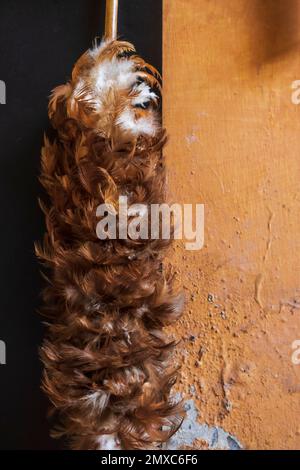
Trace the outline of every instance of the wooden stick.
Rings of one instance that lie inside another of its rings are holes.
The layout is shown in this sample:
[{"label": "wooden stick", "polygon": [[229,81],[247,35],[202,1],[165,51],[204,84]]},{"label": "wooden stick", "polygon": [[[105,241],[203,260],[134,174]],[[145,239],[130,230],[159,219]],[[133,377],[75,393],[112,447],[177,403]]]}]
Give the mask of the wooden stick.
[{"label": "wooden stick", "polygon": [[106,7],[105,28],[105,38],[108,39],[115,40],[117,37],[118,15],[118,0],[106,0]]}]

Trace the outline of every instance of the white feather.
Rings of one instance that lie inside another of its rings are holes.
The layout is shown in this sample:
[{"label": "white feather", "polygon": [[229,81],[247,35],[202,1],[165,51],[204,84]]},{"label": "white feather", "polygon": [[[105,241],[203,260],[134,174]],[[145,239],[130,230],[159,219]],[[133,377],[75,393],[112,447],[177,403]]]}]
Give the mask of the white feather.
[{"label": "white feather", "polygon": [[151,91],[150,87],[146,84],[144,83],[139,84],[139,85],[134,87],[133,91],[139,92],[138,96],[133,99],[132,102],[133,105],[142,104],[145,102],[152,100],[156,100],[158,98],[156,94],[155,93]]},{"label": "white feather", "polygon": [[117,120],[116,124],[123,130],[131,133],[136,136],[143,135],[154,136],[157,130],[157,121],[155,116],[151,113],[148,114],[147,117],[136,119],[134,112],[134,110],[127,107],[120,115]]},{"label": "white feather", "polygon": [[121,448],[120,442],[116,434],[106,434],[108,435],[103,435],[98,438],[96,442],[97,442],[98,446],[98,450],[120,450]]},{"label": "white feather", "polygon": [[114,58],[111,60],[105,60],[91,70],[91,77],[93,81],[95,86],[95,90],[102,94],[108,91],[112,87],[118,90],[130,89],[133,86],[137,79],[137,72],[134,72],[134,63],[129,60],[119,60]]},{"label": "white feather", "polygon": [[99,44],[98,45],[96,41],[93,47],[89,50],[89,55],[94,59],[99,56],[99,55],[111,41],[112,40],[106,39],[102,39],[101,43]]},{"label": "white feather", "polygon": [[105,407],[107,404],[109,397],[105,392],[101,391],[96,391],[96,392],[88,394],[82,398],[88,405],[92,406],[93,409],[97,409],[101,412]]}]

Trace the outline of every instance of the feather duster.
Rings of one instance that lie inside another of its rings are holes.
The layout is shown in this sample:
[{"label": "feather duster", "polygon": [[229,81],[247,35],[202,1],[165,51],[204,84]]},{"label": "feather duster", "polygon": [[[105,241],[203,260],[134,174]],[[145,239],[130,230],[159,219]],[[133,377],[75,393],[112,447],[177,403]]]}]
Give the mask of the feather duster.
[{"label": "feather duster", "polygon": [[133,45],[106,37],[102,42],[86,52],[74,66],[71,80],[53,91],[49,105],[49,116],[56,135],[52,143],[46,136],[42,154],[41,181],[49,197],[48,203],[40,203],[45,214],[47,231],[42,245],[36,245],[37,255],[48,268],[48,284],[43,294],[44,302],[43,314],[47,317],[47,334],[41,349],[41,355],[44,366],[43,388],[50,399],[57,423],[52,436],[67,438],[71,449],[140,449],[155,448],[168,439],[182,421],[182,409],[173,399],[170,393],[178,372],[171,357],[175,341],[169,341],[162,328],[178,320],[183,307],[182,295],[174,290],[172,272],[161,264],[169,241],[161,239],[115,239],[99,240],[96,231],[98,221],[97,206],[108,203],[117,209],[119,195],[127,196],[128,203],[159,204],[165,202],[165,170],[162,152],[167,137],[160,123],[160,76],[154,68],[138,56]]}]

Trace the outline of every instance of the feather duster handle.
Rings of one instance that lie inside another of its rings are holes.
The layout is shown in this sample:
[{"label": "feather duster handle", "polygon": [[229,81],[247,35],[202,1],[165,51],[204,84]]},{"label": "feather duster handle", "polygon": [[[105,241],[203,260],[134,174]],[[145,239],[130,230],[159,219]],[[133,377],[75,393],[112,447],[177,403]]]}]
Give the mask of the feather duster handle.
[{"label": "feather duster handle", "polygon": [[118,14],[118,0],[106,0],[106,6],[105,27],[105,39],[116,40],[117,38]]},{"label": "feather duster handle", "polygon": [[49,106],[49,115],[57,136],[52,144],[46,137],[42,155],[41,181],[49,196],[49,208],[42,204],[46,217],[47,233],[42,247],[37,246],[37,254],[50,270],[49,284],[44,293],[44,313],[48,320],[48,333],[40,352],[45,367],[43,385],[58,416],[59,424],[53,434],[67,437],[72,449],[137,449],[154,448],[169,437],[178,427],[182,418],[182,410],[170,397],[170,391],[176,380],[177,370],[172,361],[173,342],[169,342],[162,329],[177,320],[181,313],[183,305],[182,296],[172,290],[172,273],[162,269],[163,252],[168,242],[164,240],[99,240],[96,234],[97,208],[100,204],[109,203],[117,207],[119,195],[127,195],[129,204],[139,203],[148,204],[165,202],[165,174],[161,151],[167,139],[160,125],[159,105],[161,85],[158,72],[136,55],[134,47],[126,42],[104,40],[101,44],[86,52],[75,65],[70,82],[53,90]]}]

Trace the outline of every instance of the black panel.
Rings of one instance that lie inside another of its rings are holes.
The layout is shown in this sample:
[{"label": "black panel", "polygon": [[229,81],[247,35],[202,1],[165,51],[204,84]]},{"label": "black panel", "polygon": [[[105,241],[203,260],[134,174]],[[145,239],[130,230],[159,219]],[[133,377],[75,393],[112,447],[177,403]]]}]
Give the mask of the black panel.
[{"label": "black panel", "polygon": [[[41,372],[38,356],[38,349],[43,333],[41,318],[35,313],[40,302],[39,293],[42,287],[42,282],[33,250],[33,240],[41,239],[44,229],[43,218],[37,204],[37,198],[41,191],[38,181],[40,154],[43,133],[47,126],[47,97],[52,88],[68,79],[72,66],[81,53],[90,46],[96,35],[101,36],[105,9],[104,0],[42,0],[36,1],[13,0],[0,3],[0,79],[7,83],[7,104],[0,106],[0,210],[1,218],[0,311],[0,340],[5,341],[7,349],[7,365],[0,365],[0,449],[50,449],[58,445],[48,437],[49,425],[46,419],[46,402],[39,388]],[[119,31],[120,37],[134,42],[140,54],[156,66],[161,68],[162,46],[162,0],[120,0]]]}]

